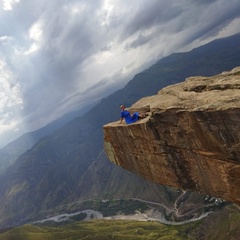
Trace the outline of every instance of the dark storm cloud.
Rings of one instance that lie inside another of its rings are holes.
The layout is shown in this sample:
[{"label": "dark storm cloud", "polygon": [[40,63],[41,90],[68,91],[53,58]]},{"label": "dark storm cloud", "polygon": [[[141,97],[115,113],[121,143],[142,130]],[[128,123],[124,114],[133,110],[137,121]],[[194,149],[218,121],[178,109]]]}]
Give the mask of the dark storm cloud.
[{"label": "dark storm cloud", "polygon": [[151,40],[152,36],[151,34],[145,35],[141,33],[140,33],[137,38],[128,45],[126,45],[126,49],[132,48],[136,48],[147,43]]},{"label": "dark storm cloud", "polygon": [[[197,13],[198,10],[202,12],[202,14],[198,16],[196,13],[196,18],[197,21],[194,29],[193,27],[190,35],[185,36],[182,40],[182,45],[185,45],[190,43],[196,40],[196,39],[201,40],[207,39],[208,37],[212,37],[217,35],[235,19],[240,17],[240,5],[239,1],[231,1],[230,5],[229,2],[223,1],[219,1],[215,0],[217,1],[203,1],[206,2],[204,3],[209,5],[209,7],[205,9],[205,6],[201,6],[201,10],[197,8],[195,10]],[[212,3],[215,2],[215,4]]]},{"label": "dark storm cloud", "polygon": [[131,18],[129,22],[126,23],[126,26],[122,36],[123,39],[133,35],[134,34],[139,31],[145,31],[158,25],[164,24],[178,17],[183,11],[183,10],[180,5],[170,4],[169,5],[169,1],[165,0],[166,1],[159,1],[155,0],[157,1],[152,1],[151,4],[146,4],[146,2],[140,6]]},{"label": "dark storm cloud", "polygon": [[135,48],[143,45],[149,43],[155,38],[158,38],[167,34],[175,34],[183,32],[187,32],[179,40],[177,46],[180,47],[189,44],[199,38],[203,40],[208,38],[208,37],[217,35],[225,27],[232,21],[240,16],[240,2],[236,0],[231,1],[231,3],[223,0],[205,1],[184,0],[176,2],[177,1],[153,1],[151,5],[145,5],[147,4],[140,5],[136,12],[129,20],[121,36],[121,41],[129,38],[135,34],[134,38],[126,44],[126,49]]}]

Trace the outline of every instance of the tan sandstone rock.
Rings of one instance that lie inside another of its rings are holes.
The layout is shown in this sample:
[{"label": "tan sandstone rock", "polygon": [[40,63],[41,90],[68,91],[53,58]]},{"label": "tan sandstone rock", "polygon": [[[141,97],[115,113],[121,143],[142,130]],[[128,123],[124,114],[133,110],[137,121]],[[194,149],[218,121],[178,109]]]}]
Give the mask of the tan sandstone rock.
[{"label": "tan sandstone rock", "polygon": [[139,175],[152,182],[192,191],[196,191],[225,199],[240,204],[240,67],[212,77],[189,77],[185,82],[169,86],[159,91],[157,95],[144,98],[135,103],[129,110],[134,111],[138,110],[150,113],[148,117],[130,125],[122,124],[118,121],[104,126],[104,141],[106,154],[111,161],[122,167]]}]

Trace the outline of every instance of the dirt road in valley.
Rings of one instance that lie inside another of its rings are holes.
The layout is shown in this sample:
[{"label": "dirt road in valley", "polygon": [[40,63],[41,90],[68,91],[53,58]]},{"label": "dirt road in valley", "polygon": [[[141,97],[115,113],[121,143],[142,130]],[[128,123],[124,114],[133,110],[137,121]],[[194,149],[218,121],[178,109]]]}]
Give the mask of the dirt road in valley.
[{"label": "dirt road in valley", "polygon": [[[135,214],[126,215],[122,214],[115,215],[113,216],[105,217],[104,218],[102,213],[98,211],[95,211],[90,209],[69,214],[68,213],[59,215],[49,218],[45,219],[35,222],[36,223],[43,223],[48,221],[59,222],[67,221],[70,217],[78,215],[82,213],[86,213],[87,217],[83,220],[85,221],[93,219],[102,219],[119,220],[123,220],[146,221],[158,221],[164,224],[171,225],[179,225],[189,223],[195,221],[197,221],[207,216],[210,213],[206,213],[196,217],[186,220],[178,222],[172,221],[167,221],[163,213],[156,209],[152,208],[147,211],[143,213],[136,211]],[[165,209],[168,213],[172,213],[176,215],[178,217],[186,216],[193,213],[197,210],[207,206],[211,206],[215,204],[204,205],[204,206],[193,209],[188,212],[183,214],[179,214],[178,209],[179,211],[178,203],[182,198],[186,192],[182,190],[182,192],[179,196],[174,203],[173,208],[168,207],[163,204],[150,201],[146,201],[141,199],[134,198],[124,199],[125,200],[134,200],[146,203],[154,206],[160,206]],[[121,200],[119,199],[113,199],[116,200]]]}]

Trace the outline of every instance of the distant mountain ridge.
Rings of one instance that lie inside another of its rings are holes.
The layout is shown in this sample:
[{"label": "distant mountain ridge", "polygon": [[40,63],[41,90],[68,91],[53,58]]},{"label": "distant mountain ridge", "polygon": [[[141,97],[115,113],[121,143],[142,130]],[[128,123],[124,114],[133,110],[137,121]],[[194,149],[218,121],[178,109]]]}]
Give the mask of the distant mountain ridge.
[{"label": "distant mountain ridge", "polygon": [[0,149],[0,174],[4,172],[8,167],[12,165],[17,158],[23,153],[29,149],[40,139],[45,136],[49,135],[55,131],[57,129],[61,127],[71,120],[77,117],[84,115],[92,106],[91,104],[91,106],[87,106],[78,111],[68,113],[64,115],[60,118],[56,120],[37,130],[27,133],[24,134],[15,140],[11,142],[4,147]]},{"label": "distant mountain ridge", "polygon": [[159,201],[165,201],[171,204],[171,199],[168,195],[170,191],[166,187],[150,183],[108,162],[103,151],[103,135],[102,126],[119,118],[119,105],[123,103],[128,106],[145,96],[156,94],[162,88],[168,85],[182,81],[187,77],[197,75],[210,76],[233,68],[239,65],[240,61],[240,34],[228,38],[220,39],[186,53],[180,53],[174,54],[159,61],[148,69],[138,74],[122,89],[104,99],[83,116],[69,122],[48,136],[44,137],[18,158],[14,164],[0,177],[0,226],[7,226],[22,223],[39,212],[64,204],[82,199],[103,197],[107,195],[120,198],[130,196]]}]

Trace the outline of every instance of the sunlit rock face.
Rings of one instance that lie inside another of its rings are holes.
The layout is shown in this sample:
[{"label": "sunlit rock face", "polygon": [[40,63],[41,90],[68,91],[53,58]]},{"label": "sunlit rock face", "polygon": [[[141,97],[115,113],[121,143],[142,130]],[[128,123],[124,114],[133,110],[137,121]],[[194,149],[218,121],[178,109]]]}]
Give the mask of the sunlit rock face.
[{"label": "sunlit rock face", "polygon": [[240,204],[240,66],[230,71],[211,77],[191,77],[182,83],[169,86],[159,91],[157,95],[144,98],[135,103],[129,110],[148,112],[149,116],[130,125],[122,124],[118,121],[104,126],[104,137],[105,151],[110,161],[153,182],[193,191],[196,191],[225,199]]}]

